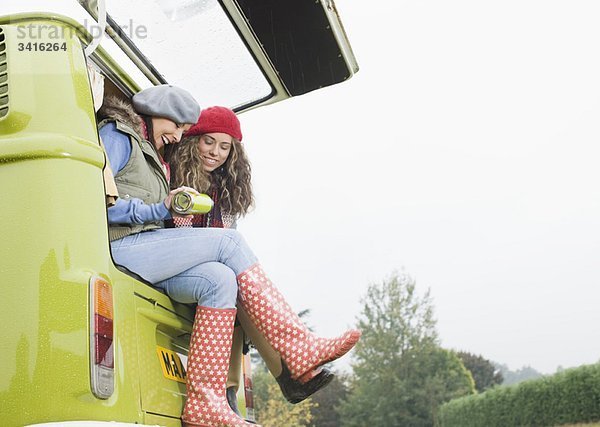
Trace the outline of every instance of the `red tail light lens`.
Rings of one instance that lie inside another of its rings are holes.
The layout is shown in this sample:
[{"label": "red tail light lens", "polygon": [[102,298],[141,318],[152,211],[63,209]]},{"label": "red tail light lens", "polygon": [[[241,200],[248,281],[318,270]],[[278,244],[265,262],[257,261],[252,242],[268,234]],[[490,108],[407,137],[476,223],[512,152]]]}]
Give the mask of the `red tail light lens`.
[{"label": "red tail light lens", "polygon": [[113,332],[114,328],[113,321],[113,296],[111,284],[106,280],[98,276],[92,276],[90,280],[90,348],[91,385],[92,391],[98,398],[106,399],[114,393],[114,357]]}]

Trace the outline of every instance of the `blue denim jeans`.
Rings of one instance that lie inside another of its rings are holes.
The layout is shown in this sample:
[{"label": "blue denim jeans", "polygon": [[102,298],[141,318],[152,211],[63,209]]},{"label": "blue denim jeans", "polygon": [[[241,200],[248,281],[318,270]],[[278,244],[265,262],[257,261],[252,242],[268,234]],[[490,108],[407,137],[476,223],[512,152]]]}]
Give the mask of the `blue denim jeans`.
[{"label": "blue denim jeans", "polygon": [[163,289],[174,300],[184,303],[197,303],[203,306],[218,308],[232,308],[236,306],[237,290],[237,276],[257,262],[256,257],[238,231],[232,229],[210,228],[168,228],[139,233],[111,242],[112,255],[115,262],[128,268],[159,288]]}]

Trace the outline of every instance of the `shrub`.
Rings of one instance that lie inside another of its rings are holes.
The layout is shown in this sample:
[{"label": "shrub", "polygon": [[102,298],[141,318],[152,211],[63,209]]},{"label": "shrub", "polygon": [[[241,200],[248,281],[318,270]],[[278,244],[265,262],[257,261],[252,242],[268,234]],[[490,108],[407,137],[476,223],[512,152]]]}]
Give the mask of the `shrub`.
[{"label": "shrub", "polygon": [[570,423],[580,423],[600,421],[600,363],[566,370],[549,377],[528,381],[512,386],[495,388],[478,395],[456,399],[442,405],[440,412],[440,426],[445,427],[473,427],[552,426]]}]

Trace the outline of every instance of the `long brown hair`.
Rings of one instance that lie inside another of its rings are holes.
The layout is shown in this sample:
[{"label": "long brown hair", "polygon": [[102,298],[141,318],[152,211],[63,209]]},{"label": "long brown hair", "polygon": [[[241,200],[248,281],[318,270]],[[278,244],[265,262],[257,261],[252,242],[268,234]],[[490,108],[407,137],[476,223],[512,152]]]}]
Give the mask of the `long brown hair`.
[{"label": "long brown hair", "polygon": [[200,135],[189,137],[184,137],[180,143],[168,147],[169,149],[165,156],[171,167],[171,187],[187,186],[192,187],[201,192],[211,195],[216,192],[217,203],[222,214],[229,214],[237,218],[245,215],[255,203],[251,183],[251,166],[241,142],[234,138],[228,158],[222,166],[210,173],[205,171],[202,165],[200,154],[199,141]]}]

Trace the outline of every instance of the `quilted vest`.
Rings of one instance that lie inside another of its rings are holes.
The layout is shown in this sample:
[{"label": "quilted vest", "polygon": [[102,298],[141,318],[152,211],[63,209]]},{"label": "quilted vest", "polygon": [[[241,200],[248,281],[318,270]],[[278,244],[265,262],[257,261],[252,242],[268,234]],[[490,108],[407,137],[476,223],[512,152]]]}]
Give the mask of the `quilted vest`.
[{"label": "quilted vest", "polygon": [[[169,190],[169,186],[158,154],[155,148],[150,142],[143,139],[129,126],[119,121],[112,119],[105,119],[99,125],[99,129],[109,122],[114,122],[117,129],[129,136],[132,150],[131,155],[127,163],[115,176],[119,197],[125,200],[132,198],[137,198],[148,204],[159,203],[167,197]],[[163,221],[141,224],[109,224],[109,237],[111,241],[119,239],[132,234],[163,227]]]}]

